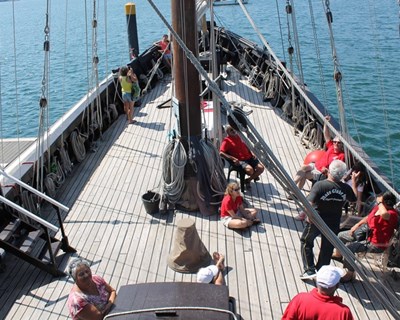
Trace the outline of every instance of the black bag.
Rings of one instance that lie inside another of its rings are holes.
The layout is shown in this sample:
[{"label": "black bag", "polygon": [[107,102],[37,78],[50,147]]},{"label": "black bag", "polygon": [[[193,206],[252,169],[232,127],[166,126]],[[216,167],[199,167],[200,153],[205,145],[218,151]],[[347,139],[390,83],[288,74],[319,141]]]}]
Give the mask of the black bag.
[{"label": "black bag", "polygon": [[369,233],[369,229],[367,224],[363,224],[362,226],[357,229],[356,230],[353,235],[355,239],[355,240],[359,242],[367,239]]},{"label": "black bag", "polygon": [[396,231],[393,238],[392,243],[389,248],[388,265],[386,266],[391,267],[396,267],[400,268],[400,232],[398,231]]}]

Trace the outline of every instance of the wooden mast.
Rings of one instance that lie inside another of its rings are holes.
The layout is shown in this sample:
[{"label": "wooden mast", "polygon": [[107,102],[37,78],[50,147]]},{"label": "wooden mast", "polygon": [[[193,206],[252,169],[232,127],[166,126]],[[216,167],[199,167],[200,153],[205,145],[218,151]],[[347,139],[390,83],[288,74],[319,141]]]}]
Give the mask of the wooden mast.
[{"label": "wooden mast", "polygon": [[[179,116],[180,134],[185,140],[192,136],[197,137],[201,137],[201,128],[200,91],[199,75],[197,70],[188,59],[178,43],[173,41],[172,45],[173,49],[173,69],[175,81],[175,97],[179,103]],[[172,27],[178,34],[185,43],[189,50],[198,58],[198,38],[196,20],[196,9],[195,0],[171,0],[172,20]]]}]

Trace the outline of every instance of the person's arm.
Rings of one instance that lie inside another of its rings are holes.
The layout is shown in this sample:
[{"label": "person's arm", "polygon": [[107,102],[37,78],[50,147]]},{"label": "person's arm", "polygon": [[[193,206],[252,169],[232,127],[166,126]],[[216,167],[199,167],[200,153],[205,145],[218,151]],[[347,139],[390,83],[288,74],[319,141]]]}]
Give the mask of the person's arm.
[{"label": "person's arm", "polygon": [[102,313],[103,313],[104,316],[107,315],[114,303],[117,295],[116,294],[116,290],[113,288],[107,283],[106,282],[105,286],[107,293],[108,291],[110,295],[109,296],[108,302],[104,309]]},{"label": "person's arm", "polygon": [[327,125],[327,122],[329,122],[331,118],[329,117],[331,116],[327,116],[325,117],[326,121],[324,123],[323,129],[323,133],[325,141],[325,143],[326,143],[331,140],[331,137],[329,129]]},{"label": "person's arm", "polygon": [[222,151],[220,151],[220,156],[221,156],[226,159],[230,161],[235,165],[239,165],[241,163],[239,163],[240,161],[236,158]]},{"label": "person's arm", "polygon": [[378,202],[379,209],[378,210],[375,214],[375,216],[381,216],[384,220],[388,220],[390,219],[390,215],[387,209],[383,203],[382,202]]},{"label": "person's arm", "polygon": [[102,320],[104,317],[103,313],[96,308],[93,304],[87,304],[78,314],[78,319],[83,320]]},{"label": "person's arm", "polygon": [[362,225],[367,223],[368,216],[366,216],[353,226],[350,230],[350,235],[353,235],[356,230],[361,226],[362,226]]}]

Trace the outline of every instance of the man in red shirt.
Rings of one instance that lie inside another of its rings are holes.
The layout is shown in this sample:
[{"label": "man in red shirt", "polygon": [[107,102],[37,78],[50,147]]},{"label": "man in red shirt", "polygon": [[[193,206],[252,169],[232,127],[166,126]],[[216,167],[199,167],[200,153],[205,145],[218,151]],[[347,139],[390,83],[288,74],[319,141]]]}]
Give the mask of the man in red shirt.
[{"label": "man in red shirt", "polygon": [[[378,204],[374,207],[368,215],[361,220],[349,230],[338,233],[339,240],[340,238],[353,253],[360,253],[364,252],[375,253],[381,253],[385,251],[389,244],[394,232],[398,225],[398,212],[393,208],[396,203],[396,197],[389,191],[385,191],[383,194],[377,197]],[[347,282],[353,280],[355,276],[355,272],[352,266],[344,259],[343,266],[348,270],[342,281]],[[360,241],[355,241],[354,234],[355,231],[366,224],[369,226],[365,229],[365,233],[369,235],[366,240]],[[336,260],[340,260],[343,258],[337,250],[333,257]]]},{"label": "man in red shirt", "polygon": [[245,180],[246,184],[248,184],[253,180],[258,180],[259,175],[263,174],[264,167],[241,139],[240,137],[232,127],[228,125],[226,128],[227,137],[225,137],[221,144],[220,150],[220,154],[223,158],[227,159],[230,163],[236,166],[241,166],[245,172],[250,177]]},{"label": "man in red shirt", "polygon": [[344,273],[342,269],[329,265],[324,265],[318,270],[316,277],[317,288],[315,288],[310,292],[297,294],[289,303],[282,317],[282,320],[305,320],[309,319],[320,320],[352,320],[353,318],[352,314],[349,308],[342,303],[342,298],[334,295],[339,285],[340,280]]},{"label": "man in red shirt", "polygon": [[[328,170],[330,163],[334,160],[340,160],[345,162],[345,156],[342,142],[336,136],[332,141],[330,135],[329,128],[327,127],[325,121],[323,129],[323,132],[327,150],[321,158],[315,162],[302,166],[296,174],[294,180],[299,189],[302,189],[307,179],[316,181],[321,180],[321,174],[325,176],[327,175]],[[330,115],[325,118],[328,121],[330,121]]]}]

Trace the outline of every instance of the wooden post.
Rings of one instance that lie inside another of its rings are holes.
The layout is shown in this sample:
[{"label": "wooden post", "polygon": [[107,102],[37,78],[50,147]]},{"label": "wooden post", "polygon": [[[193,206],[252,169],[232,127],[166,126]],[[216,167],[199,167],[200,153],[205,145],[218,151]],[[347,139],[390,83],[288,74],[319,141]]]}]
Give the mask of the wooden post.
[{"label": "wooden post", "polygon": [[[187,59],[185,54],[178,44],[172,40],[173,54],[173,68],[175,80],[175,97],[179,103],[180,134],[185,139],[191,136],[201,136],[201,128],[200,91],[200,80],[198,72],[191,62]],[[196,5],[195,0],[187,0],[183,1],[177,0],[171,0],[172,20],[172,25],[174,29],[178,34],[192,53],[198,57],[198,38],[196,20]]]},{"label": "wooden post", "polygon": [[139,54],[138,34],[137,33],[136,11],[136,8],[134,3],[127,3],[125,6],[125,11],[127,24],[128,38],[129,45],[130,59],[132,59],[138,56]]}]

